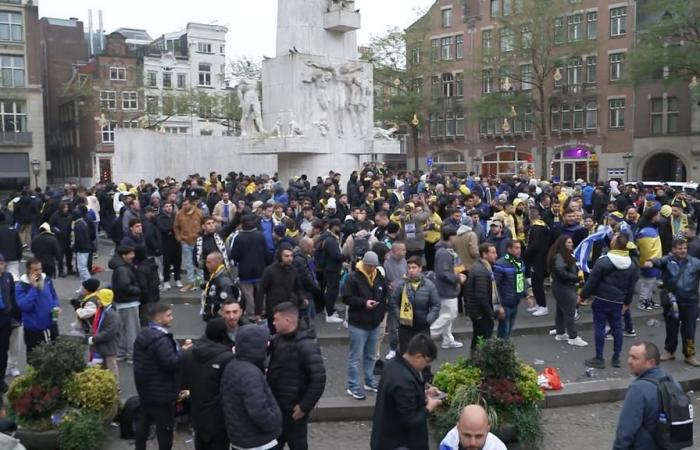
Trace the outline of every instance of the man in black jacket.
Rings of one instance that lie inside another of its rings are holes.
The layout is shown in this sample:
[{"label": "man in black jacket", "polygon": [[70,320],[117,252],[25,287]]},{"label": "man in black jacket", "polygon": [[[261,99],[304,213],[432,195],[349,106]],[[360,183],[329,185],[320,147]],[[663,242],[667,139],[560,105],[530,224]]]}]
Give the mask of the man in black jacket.
[{"label": "man in black jacket", "polygon": [[322,238],[320,242],[319,255],[316,262],[322,268],[325,284],[324,300],[326,309],[326,323],[341,323],[342,321],[335,310],[335,303],[339,293],[340,273],[344,259],[341,253],[340,240],[341,222],[337,219],[330,219],[327,233]]},{"label": "man in black jacket", "polygon": [[112,272],[112,289],[114,293],[114,305],[120,316],[122,325],[120,333],[120,341],[117,359],[122,359],[132,360],[133,352],[133,343],[136,337],[140,325],[139,318],[139,311],[141,291],[133,264],[135,253],[134,247],[120,246],[110,261],[108,265]]},{"label": "man in black jacket", "polygon": [[171,272],[174,277],[176,287],[182,287],[181,278],[182,247],[177,241],[173,230],[175,217],[173,203],[167,202],[163,205],[161,213],[156,217],[156,225],[160,233],[161,241],[163,252],[163,260],[162,269],[163,283],[162,287],[163,291],[171,289],[170,280]]},{"label": "man in black jacket", "polygon": [[314,244],[312,238],[304,237],[300,239],[298,248],[294,252],[294,257],[293,264],[298,274],[301,285],[302,294],[305,301],[300,310],[300,315],[306,319],[307,323],[314,318],[316,314],[315,307],[315,299],[321,297],[322,293],[317,278],[314,262],[312,256],[314,249]]},{"label": "man in black jacket", "polygon": [[244,299],[244,310],[247,317],[252,318],[255,313],[255,302],[256,296],[255,292],[258,288],[264,271],[267,265],[266,257],[266,253],[259,250],[265,247],[265,239],[261,231],[257,229],[258,218],[252,214],[243,216],[241,223],[242,229],[238,234],[233,237],[233,243],[231,247],[230,257],[232,261],[238,265],[238,272],[240,288]]},{"label": "man in black jacket", "polygon": [[47,276],[55,279],[56,273],[56,263],[61,259],[59,242],[51,231],[48,223],[43,223],[39,228],[39,233],[32,241],[31,250],[35,257],[39,259],[42,263],[42,267]]},{"label": "man in black jacket", "polygon": [[[49,220],[49,225],[56,236],[61,246],[61,257],[58,262],[59,276],[63,277],[74,274],[72,263],[73,257],[71,246],[71,227],[72,221],[69,202],[63,201],[57,211],[53,213]],[[66,271],[64,271],[64,259],[65,261],[65,267]]]},{"label": "man in black jacket", "polygon": [[375,406],[371,439],[371,450],[397,449],[420,450],[429,449],[428,414],[433,412],[443,402],[433,397],[439,394],[435,388],[431,388],[426,391],[424,381],[420,374],[437,356],[438,350],[432,339],[428,335],[418,334],[410,341],[404,355],[399,354],[385,365]]},{"label": "man in black jacket", "polygon": [[213,252],[208,254],[205,265],[207,270],[211,275],[207,282],[203,293],[201,314],[204,321],[208,321],[219,316],[219,311],[223,302],[228,299],[239,300],[240,296],[238,288],[224,265],[224,258],[220,252]]},{"label": "man in black jacket", "polygon": [[188,350],[193,344],[189,341],[180,349],[169,329],[173,320],[171,306],[164,304],[153,304],[148,311],[148,325],[141,329],[134,344],[134,378],[140,401],[140,413],[135,435],[135,450],[145,450],[151,425],[155,422],[157,439],[160,449],[172,449],[175,407],[180,391],[176,378],[182,356],[181,350]]},{"label": "man in black jacket", "polygon": [[473,353],[479,338],[489,339],[493,336],[494,320],[498,314],[498,319],[503,319],[505,315],[503,310],[500,306],[497,293],[494,289],[494,277],[492,267],[498,257],[495,246],[490,243],[482,243],[479,248],[480,259],[474,265],[467,280],[465,296],[467,300],[467,313],[471,320],[474,330],[470,349]]},{"label": "man in black jacket", "polygon": [[190,390],[191,411],[190,416],[195,434],[195,450],[229,450],[229,441],[226,431],[226,426],[220,402],[221,396],[220,388],[222,375],[227,364],[235,357],[228,342],[225,322],[221,320],[214,320],[207,323],[205,337],[195,342],[191,351],[183,352],[182,365],[182,389]]},{"label": "man in black jacket", "polygon": [[22,242],[16,229],[12,226],[4,223],[6,218],[4,214],[0,211],[0,253],[4,254],[4,259],[7,265],[7,271],[11,273],[15,280],[19,280],[19,267],[22,256]]},{"label": "man in black jacket", "polygon": [[290,450],[308,450],[307,431],[308,416],[322,395],[325,388],[326,373],[321,352],[314,329],[299,321],[299,309],[289,301],[275,306],[273,319],[277,334],[273,337],[270,348],[270,362],[267,374],[267,380],[281,410],[283,418],[283,429],[276,448],[280,450],[287,444]]},{"label": "man in black jacket", "polygon": [[94,240],[91,236],[90,226],[87,222],[85,216],[79,207],[72,211],[72,220],[73,218],[72,230],[73,240],[72,245],[72,249],[76,256],[76,264],[81,283],[91,278],[89,267],[89,259],[94,247]]},{"label": "man in black jacket", "polygon": [[547,258],[547,254],[549,250],[549,228],[545,221],[541,219],[539,209],[535,208],[530,208],[530,214],[531,224],[529,228],[527,246],[526,244],[524,258],[526,265],[530,270],[531,281],[533,292],[537,305],[530,311],[536,316],[548,315],[548,311],[544,286],[544,281],[546,276]]},{"label": "man in black jacket", "polygon": [[260,322],[264,313],[267,317],[268,323],[272,335],[274,332],[274,328],[272,322],[272,313],[275,306],[281,303],[289,301],[299,307],[303,305],[303,300],[301,292],[301,284],[296,269],[292,266],[293,258],[293,250],[288,246],[281,246],[276,253],[276,262],[265,269],[256,297],[255,306],[256,321]]}]

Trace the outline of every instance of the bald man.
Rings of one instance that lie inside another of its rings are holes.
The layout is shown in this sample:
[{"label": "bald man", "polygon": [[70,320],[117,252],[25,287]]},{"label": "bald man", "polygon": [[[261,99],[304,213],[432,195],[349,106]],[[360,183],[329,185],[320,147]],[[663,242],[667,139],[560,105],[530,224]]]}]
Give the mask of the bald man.
[{"label": "bald man", "polygon": [[461,411],[459,420],[457,426],[448,433],[440,444],[440,450],[507,450],[507,448],[499,438],[489,432],[490,426],[486,411],[481,405],[468,405]]}]

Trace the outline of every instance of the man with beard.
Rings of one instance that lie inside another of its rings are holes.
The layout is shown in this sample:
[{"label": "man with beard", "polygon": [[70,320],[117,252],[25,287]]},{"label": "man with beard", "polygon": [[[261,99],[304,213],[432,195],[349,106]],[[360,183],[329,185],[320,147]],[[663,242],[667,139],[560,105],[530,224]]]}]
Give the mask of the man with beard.
[{"label": "man with beard", "polygon": [[213,252],[207,255],[205,264],[207,272],[212,274],[206,283],[202,298],[202,309],[201,314],[204,320],[207,321],[219,316],[219,311],[223,302],[230,299],[238,300],[240,296],[236,284],[227,271],[222,254],[218,252]]},{"label": "man with beard", "polygon": [[468,405],[462,409],[457,426],[450,430],[443,440],[440,445],[440,450],[507,450],[507,448],[501,440],[490,432],[490,425],[488,417],[484,408],[480,405]]},{"label": "man with beard", "polygon": [[512,238],[520,241],[522,246],[525,247],[527,233],[530,227],[530,219],[526,211],[527,204],[521,198],[517,198],[512,202],[515,208],[513,216],[515,224],[516,235]]},{"label": "man with beard", "polygon": [[216,221],[211,217],[207,217],[203,219],[202,227],[202,231],[196,240],[194,251],[194,257],[198,268],[202,269],[204,274],[203,279],[204,281],[208,280],[211,273],[206,266],[206,259],[209,254],[215,252],[219,252],[222,256],[226,270],[229,265],[229,259],[227,255],[226,245],[223,240],[216,231]]},{"label": "man with beard", "polygon": [[21,277],[15,288],[15,292],[17,304],[22,312],[22,320],[24,328],[24,339],[28,356],[34,348],[41,344],[53,341],[58,337],[58,316],[60,309],[60,301],[53,284],[53,280],[43,273],[41,262],[35,258],[29,258],[26,263],[26,273]]}]

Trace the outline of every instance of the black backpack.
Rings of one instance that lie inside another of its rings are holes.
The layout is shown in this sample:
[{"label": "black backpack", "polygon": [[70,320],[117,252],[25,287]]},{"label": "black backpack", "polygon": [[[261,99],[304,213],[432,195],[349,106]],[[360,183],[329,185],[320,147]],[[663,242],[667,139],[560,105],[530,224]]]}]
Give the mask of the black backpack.
[{"label": "black backpack", "polygon": [[370,246],[369,239],[372,234],[366,233],[364,237],[359,237],[357,233],[353,235],[353,250],[352,259],[353,267],[355,262],[362,260],[365,254],[370,250]]},{"label": "black backpack", "polygon": [[675,382],[667,375],[658,380],[647,378],[641,378],[656,385],[658,390],[659,414],[653,435],[658,448],[664,450],[677,450],[693,446],[693,423],[694,419],[693,408],[691,400]]}]

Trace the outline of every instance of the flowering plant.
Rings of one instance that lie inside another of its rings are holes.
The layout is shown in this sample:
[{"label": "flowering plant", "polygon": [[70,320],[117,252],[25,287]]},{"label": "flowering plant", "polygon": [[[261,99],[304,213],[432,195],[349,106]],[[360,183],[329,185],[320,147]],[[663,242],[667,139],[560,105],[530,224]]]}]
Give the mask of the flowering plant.
[{"label": "flowering plant", "polygon": [[115,414],[118,403],[118,390],[115,377],[113,373],[107,370],[96,367],[91,367],[72,375],[66,383],[64,391],[67,399],[70,405],[83,410],[92,412],[100,416],[104,419],[113,419],[109,416]]},{"label": "flowering plant", "polygon": [[11,403],[11,409],[19,424],[31,425],[32,423],[41,421],[50,417],[52,413],[60,406],[62,399],[59,387],[47,388],[39,384],[33,384],[21,392],[17,392]]}]

